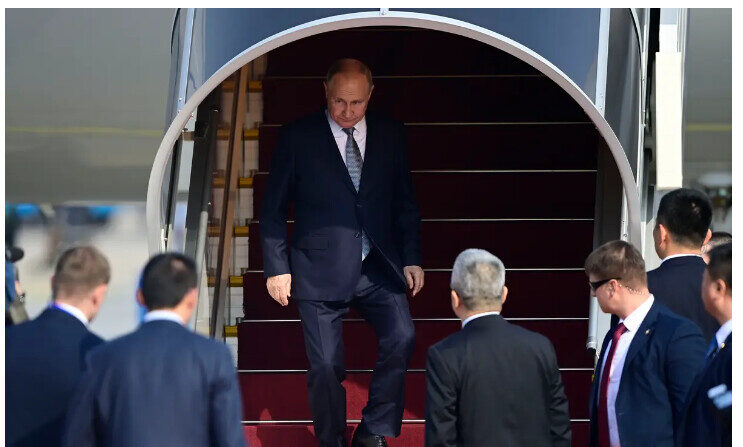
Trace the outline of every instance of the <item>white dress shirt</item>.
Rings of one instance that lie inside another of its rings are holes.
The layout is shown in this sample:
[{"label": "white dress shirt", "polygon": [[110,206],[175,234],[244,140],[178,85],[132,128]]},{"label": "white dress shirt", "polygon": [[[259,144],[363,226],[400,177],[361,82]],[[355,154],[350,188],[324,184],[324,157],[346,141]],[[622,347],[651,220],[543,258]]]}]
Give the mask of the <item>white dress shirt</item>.
[{"label": "white dress shirt", "polygon": [[[348,136],[340,125],[333,120],[326,108],[325,113],[329,123],[331,131],[335,140],[344,163],[346,163],[346,147]],[[366,139],[367,131],[366,121],[364,116],[354,127],[353,136],[358,146],[363,160],[365,156]]]},{"label": "white dress shirt", "polygon": [[[615,406],[625,359],[630,345],[640,326],[646,317],[654,301],[654,297],[651,293],[649,298],[624,319],[619,321],[628,329],[619,339],[614,355],[609,373],[609,381],[607,389],[607,407],[610,447],[620,447],[620,443],[618,429]],[[610,340],[606,347],[602,363],[602,376],[604,367],[606,360],[606,355],[611,350],[612,341]]]},{"label": "white dress shirt", "polygon": [[476,319],[482,317],[490,315],[500,315],[500,311],[488,311],[490,312],[485,312],[473,315],[465,319],[462,323],[462,328],[471,321]]},{"label": "white dress shirt", "polygon": [[86,326],[89,324],[89,320],[82,311],[78,308],[74,306],[64,303],[59,302],[55,302],[51,305],[58,309],[71,315],[76,318],[80,321]]},{"label": "white dress shirt", "polygon": [[145,323],[158,320],[172,321],[177,323],[183,326],[184,323],[180,316],[174,312],[166,310],[154,310],[146,313],[143,319]]},{"label": "white dress shirt", "polygon": [[723,345],[725,341],[732,331],[732,319],[724,323],[718,330],[715,335],[716,341],[717,341],[718,349],[722,349]]}]

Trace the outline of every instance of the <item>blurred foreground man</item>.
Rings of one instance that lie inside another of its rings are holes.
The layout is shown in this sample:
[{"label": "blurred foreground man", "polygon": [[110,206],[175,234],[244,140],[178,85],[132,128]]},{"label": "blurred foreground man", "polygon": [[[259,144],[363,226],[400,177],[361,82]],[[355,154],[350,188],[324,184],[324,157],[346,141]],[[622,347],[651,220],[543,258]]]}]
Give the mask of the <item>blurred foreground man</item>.
[{"label": "blurred foreground man", "polygon": [[590,398],[590,447],[672,447],[674,442],[674,426],[679,420],[688,391],[705,355],[706,344],[698,328],[690,321],[671,312],[648,292],[644,260],[637,249],[626,241],[614,241],[602,245],[589,255],[585,264],[592,295],[597,299],[602,311],[619,316],[619,322],[609,330],[603,342],[600,356],[596,365]]},{"label": "blurred foreground man", "polygon": [[[309,402],[316,434],[322,447],[346,447],[346,393],[342,384],[346,374],[341,320],[351,307],[356,308],[373,328],[378,338],[378,354],[361,422],[353,436],[352,447],[385,447],[386,438],[400,435],[404,403],[404,376],[414,347],[414,329],[406,296],[406,284],[414,296],[422,289],[424,274],[420,266],[419,233],[419,213],[413,190],[403,126],[379,115],[365,112],[373,90],[371,72],[362,62],[343,58],[329,69],[325,84],[327,108],[283,127],[273,156],[260,219],[260,234],[268,293],[282,306],[286,306],[290,297],[296,301],[303,328],[307,355],[310,365],[308,376]],[[287,211],[289,203],[294,203],[294,227],[290,248],[287,239]]]},{"label": "blurred foreground man", "polygon": [[544,446],[571,446],[571,436],[568,406],[553,346],[546,337],[507,322],[500,313],[508,291],[504,285],[505,269],[501,261],[485,250],[467,249],[458,256],[453,267],[451,282],[451,304],[455,313],[462,321],[462,330],[433,345],[428,352],[426,368],[426,422],[425,443],[427,447],[481,446],[486,447],[499,445],[531,447]]},{"label": "blurred foreground man", "polygon": [[194,447],[241,447],[245,445],[241,423],[241,406],[236,374],[229,351],[224,345],[196,334],[184,327],[191,317],[197,303],[196,274],[194,262],[181,254],[168,253],[154,256],[145,266],[137,294],[139,301],[149,310],[138,330],[92,351],[86,361],[87,367],[70,405],[63,445],[70,447],[102,446],[111,447],[161,447],[165,446]]},{"label": "blurred foreground man", "polygon": [[[709,253],[709,264],[704,274],[702,289],[702,298],[705,308],[719,323],[720,327],[708,349],[702,370],[695,380],[689,393],[686,409],[680,424],[677,445],[685,447],[700,446],[714,447],[721,446],[730,446],[732,442],[731,427],[729,420],[731,405],[724,401],[727,394],[732,392],[732,244],[726,244],[712,249]],[[722,395],[719,399],[710,398],[710,389],[714,395]]]},{"label": "blurred foreground man", "polygon": [[694,189],[682,188],[668,193],[661,198],[657,214],[653,235],[656,253],[662,260],[659,267],[647,273],[648,288],[657,300],[678,315],[689,319],[698,325],[708,343],[712,339],[719,325],[705,310],[700,299],[702,278],[706,265],[701,255],[701,249],[711,236],[710,225],[712,217],[712,209],[711,202],[705,194]]},{"label": "blurred foreground man", "polygon": [[104,341],[88,330],[88,324],[97,314],[105,298],[110,278],[110,267],[106,258],[94,247],[77,247],[66,250],[57,262],[51,282],[53,300],[51,305],[34,320],[6,328],[6,424],[6,446],[60,446],[66,410],[83,366],[83,359],[86,352]]}]

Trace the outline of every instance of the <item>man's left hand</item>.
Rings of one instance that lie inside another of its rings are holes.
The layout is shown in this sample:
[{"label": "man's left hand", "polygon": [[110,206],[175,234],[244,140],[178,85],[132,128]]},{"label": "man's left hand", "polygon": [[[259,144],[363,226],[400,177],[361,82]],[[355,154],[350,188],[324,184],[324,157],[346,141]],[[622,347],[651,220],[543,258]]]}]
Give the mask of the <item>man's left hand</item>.
[{"label": "man's left hand", "polygon": [[412,266],[404,266],[404,273],[409,289],[411,289],[411,296],[415,296],[422,288],[424,284],[424,273],[423,269],[419,266],[414,265]]}]

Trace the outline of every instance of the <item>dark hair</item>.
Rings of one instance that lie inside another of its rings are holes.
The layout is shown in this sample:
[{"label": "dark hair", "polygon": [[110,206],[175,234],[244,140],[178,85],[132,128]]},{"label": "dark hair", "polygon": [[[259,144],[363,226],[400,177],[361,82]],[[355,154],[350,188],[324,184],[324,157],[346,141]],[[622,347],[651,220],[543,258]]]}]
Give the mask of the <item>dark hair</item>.
[{"label": "dark hair", "polygon": [[355,71],[365,76],[369,86],[370,90],[373,85],[372,75],[371,71],[367,65],[360,61],[355,59],[344,58],[336,60],[330,67],[327,72],[325,82],[329,85],[331,82],[333,77],[340,72],[345,71]]},{"label": "dark hair", "polygon": [[710,278],[714,280],[722,279],[730,290],[732,287],[732,243],[728,243],[714,248],[709,252],[709,262],[707,268]]},{"label": "dark hair", "polygon": [[172,308],[178,305],[189,291],[196,287],[197,279],[195,262],[185,255],[177,253],[162,253],[151,258],[143,269],[140,285],[140,289],[144,299],[144,303],[148,310],[153,310],[167,308]]},{"label": "dark hair", "polygon": [[712,206],[708,197],[702,192],[687,188],[681,188],[668,193],[661,198],[658,209],[656,222],[663,225],[670,233],[674,241],[680,245],[690,247],[701,247],[704,241],[712,219]]},{"label": "dark hair", "polygon": [[717,231],[712,233],[710,240],[703,247],[703,252],[708,252],[712,249],[719,246],[733,242],[732,241],[732,235],[727,232]]},{"label": "dark hair", "polygon": [[52,295],[55,299],[61,293],[67,296],[74,296],[88,292],[100,285],[110,282],[110,265],[105,256],[97,249],[91,246],[80,246],[68,249],[62,253],[56,264],[52,285]]},{"label": "dark hair", "polygon": [[618,279],[622,283],[633,289],[639,289],[647,286],[647,275],[645,269],[645,263],[640,252],[634,246],[627,242],[619,240],[615,240],[604,244],[593,251],[588,257],[585,262],[585,268],[586,274],[592,274],[600,280],[609,279]]}]

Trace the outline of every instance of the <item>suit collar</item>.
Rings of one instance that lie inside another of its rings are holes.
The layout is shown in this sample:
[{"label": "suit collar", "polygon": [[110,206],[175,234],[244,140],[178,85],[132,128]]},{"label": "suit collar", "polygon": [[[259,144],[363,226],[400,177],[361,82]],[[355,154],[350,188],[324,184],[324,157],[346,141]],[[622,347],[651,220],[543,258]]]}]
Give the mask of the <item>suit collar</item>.
[{"label": "suit collar", "polygon": [[61,309],[54,306],[50,306],[40,314],[37,318],[41,320],[47,319],[51,320],[64,321],[69,323],[73,323],[75,326],[79,326],[87,331],[88,327],[80,320],[76,317],[69,313]]},{"label": "suit collar", "polygon": [[484,327],[492,324],[496,322],[504,321],[503,317],[499,314],[490,314],[482,316],[473,319],[468,321],[466,325],[462,327],[462,330],[466,330],[467,328],[471,328]]},{"label": "suit collar", "polygon": [[665,266],[694,264],[703,263],[704,261],[701,255],[693,254],[680,254],[668,256],[662,260],[658,268]]},{"label": "suit collar", "polygon": [[625,359],[624,367],[626,368],[632,361],[635,356],[642,350],[653,333],[654,329],[660,309],[660,305],[658,301],[654,301],[645,318],[640,325],[628,349]]}]

